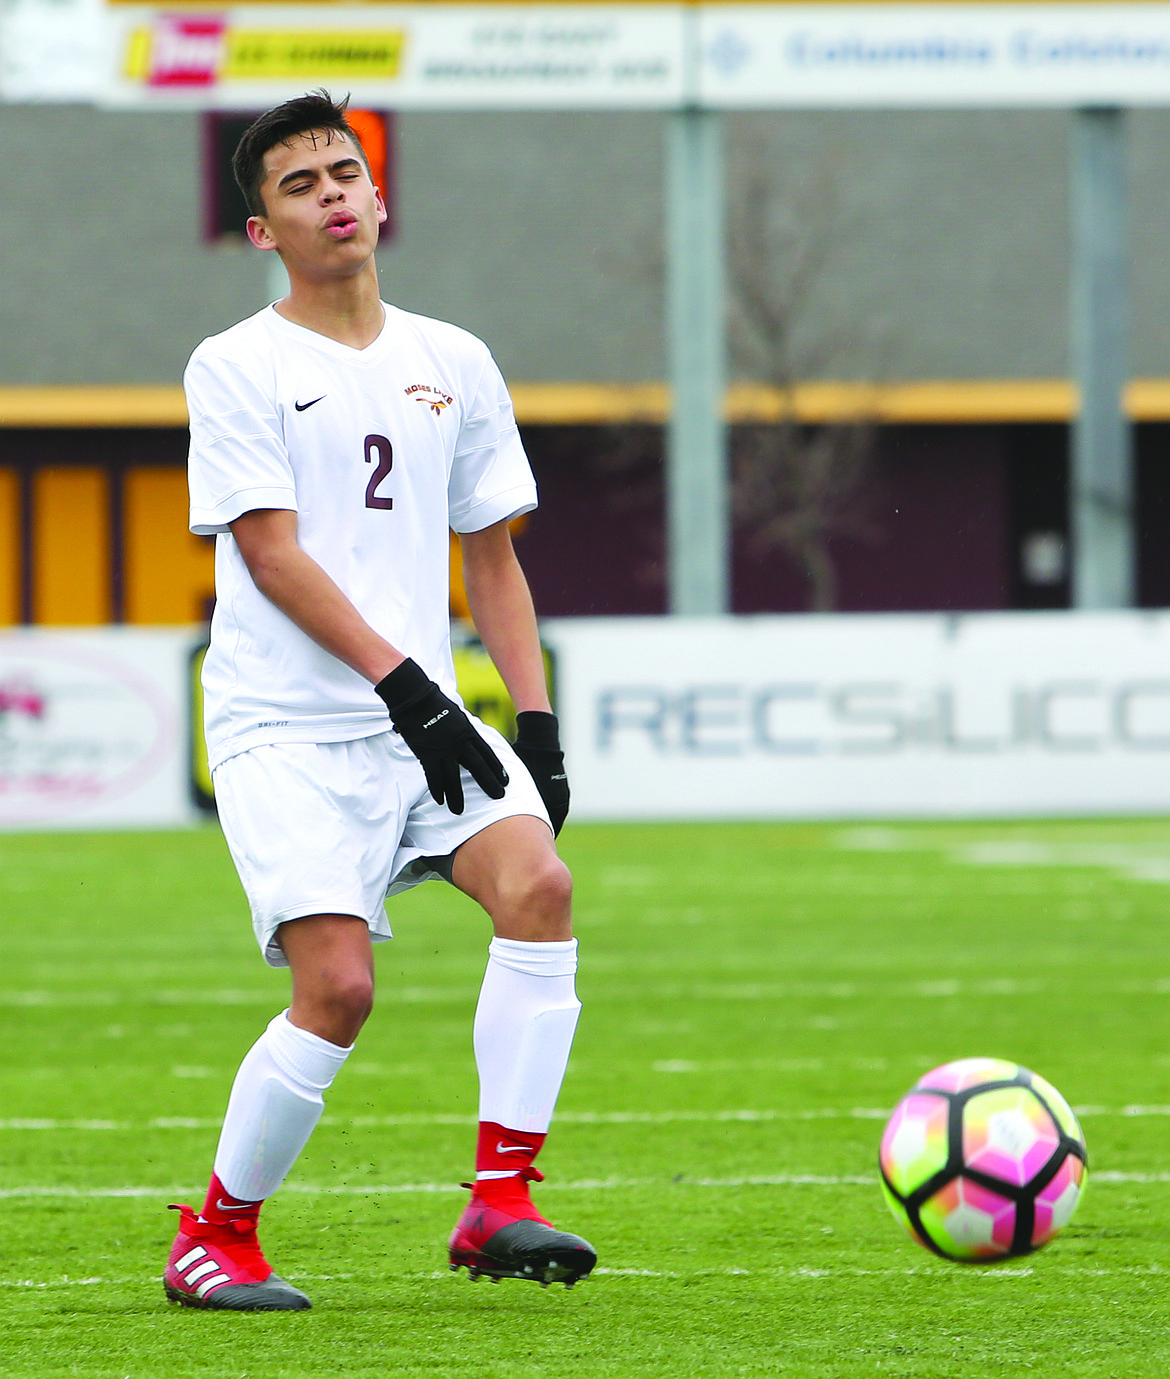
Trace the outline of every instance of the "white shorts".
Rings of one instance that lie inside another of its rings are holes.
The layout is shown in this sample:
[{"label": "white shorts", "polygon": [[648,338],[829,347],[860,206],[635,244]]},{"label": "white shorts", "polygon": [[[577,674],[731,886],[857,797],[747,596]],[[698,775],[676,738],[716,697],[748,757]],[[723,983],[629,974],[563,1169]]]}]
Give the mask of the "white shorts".
[{"label": "white shorts", "polygon": [[531,776],[499,732],[473,718],[509,774],[505,798],[492,801],[464,770],[465,813],[457,815],[431,798],[420,763],[393,731],[354,740],[321,744],[286,743],[256,747],[225,760],[214,772],[215,795],[222,829],[251,908],[254,932],[266,961],[273,967],[288,966],[275,934],[284,921],[315,914],[351,914],[366,920],[374,942],[392,937],[384,906],[385,899],[432,878],[449,879],[449,873],[421,864],[421,858],[443,858],[494,821],[529,814],[548,822],[548,815]]}]

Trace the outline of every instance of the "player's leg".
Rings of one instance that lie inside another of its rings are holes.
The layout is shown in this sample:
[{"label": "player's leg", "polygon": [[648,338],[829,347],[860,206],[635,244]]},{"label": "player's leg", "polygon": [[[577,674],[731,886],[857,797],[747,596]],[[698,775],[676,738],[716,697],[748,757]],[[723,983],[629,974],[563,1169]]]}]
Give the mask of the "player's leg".
[{"label": "player's leg", "polygon": [[262,1202],[279,1186],[321,1116],[324,1095],[346,1058],[371,1006],[373,989],[372,941],[390,938],[383,901],[401,829],[400,793],[386,768],[384,745],[376,739],[330,744],[280,744],[254,749],[227,760],[215,772],[216,796],[225,838],[249,901],[257,942],[269,965],[292,967],[292,1005],[272,1021],[246,1056],[235,1078],[204,1209],[181,1208],[181,1227],[165,1276],[167,1295],[190,1306],[247,1310],[306,1307],[309,1299],[275,1280],[256,1242],[256,1222]]},{"label": "player's leg", "polygon": [[351,915],[318,915],[285,922],[278,931],[280,944],[292,971],[292,996],[288,1017],[292,1024],[336,1045],[346,1047],[352,1045],[373,1008],[374,970],[372,946],[366,921]]},{"label": "player's leg", "polygon": [[466,1265],[473,1276],[532,1278],[544,1284],[563,1280],[569,1287],[592,1269],[597,1255],[582,1238],[554,1229],[532,1205],[527,1184],[542,1176],[531,1166],[546,1137],[567,1065],[580,1006],[575,993],[576,947],[571,924],[571,877],[555,850],[549,826],[532,815],[518,815],[494,822],[459,847],[452,862],[452,882],[480,903],[492,919],[494,932],[474,1024],[474,1047],[480,1082],[480,1120],[473,1196],[451,1239],[451,1267]]},{"label": "player's leg", "polygon": [[204,1207],[198,1215],[184,1206],[164,1280],[167,1297],[186,1305],[228,1310],[294,1310],[309,1307],[309,1298],[276,1275],[262,1254],[255,1232],[262,1203],[275,1192],[302,1151],[323,1110],[323,1097],[344,1062],[373,1002],[373,959],[367,923],[353,916],[317,914],[282,923],[276,935],[292,971],[293,1005],[273,1020],[242,1061],[232,1087]]}]

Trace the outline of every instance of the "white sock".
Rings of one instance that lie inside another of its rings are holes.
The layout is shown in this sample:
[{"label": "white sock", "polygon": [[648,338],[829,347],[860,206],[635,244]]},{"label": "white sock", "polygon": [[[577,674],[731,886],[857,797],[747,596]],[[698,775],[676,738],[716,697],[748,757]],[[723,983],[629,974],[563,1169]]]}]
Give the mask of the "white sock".
[{"label": "white sock", "polygon": [[306,1143],[323,1110],[323,1096],[353,1048],[341,1048],[289,1022],[287,1010],[274,1018],[243,1060],[234,1081],[215,1159],[215,1173],[228,1192],[241,1201],[257,1201],[269,1197],[280,1185]]},{"label": "white sock", "polygon": [[524,942],[493,938],[474,1022],[474,1049],[480,1084],[479,1117],[514,1131],[547,1132],[567,1065],[580,1008],[574,989],[578,941]]}]

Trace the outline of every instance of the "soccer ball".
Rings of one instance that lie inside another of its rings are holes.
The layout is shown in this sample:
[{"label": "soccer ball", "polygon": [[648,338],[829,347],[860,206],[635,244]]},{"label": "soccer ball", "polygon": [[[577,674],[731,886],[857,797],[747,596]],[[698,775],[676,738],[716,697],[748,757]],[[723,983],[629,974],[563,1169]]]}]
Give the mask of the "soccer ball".
[{"label": "soccer ball", "polygon": [[897,1105],[885,1128],[879,1154],[884,1197],[893,1215],[917,1243],[946,1258],[966,1262],[986,1262],[1028,1254],[1049,1242],[1070,1220],[1086,1183],[1087,1161],[1084,1136],[1070,1106],[1046,1080],[1015,1063],[991,1058],[971,1058],[948,1063],[924,1075]]}]

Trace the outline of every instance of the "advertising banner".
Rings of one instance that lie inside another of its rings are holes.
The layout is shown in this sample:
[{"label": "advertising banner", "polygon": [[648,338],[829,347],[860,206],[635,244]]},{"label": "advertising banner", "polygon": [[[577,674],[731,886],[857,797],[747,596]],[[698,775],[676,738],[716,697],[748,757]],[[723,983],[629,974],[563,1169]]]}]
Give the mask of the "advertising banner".
[{"label": "advertising banner", "polygon": [[142,105],[211,109],[262,109],[321,84],[352,94],[353,102],[398,110],[421,108],[660,108],[680,103],[683,91],[682,11],[673,6],[491,6],[277,5],[265,3],[215,9],[119,6],[107,12],[107,78],[101,99],[120,108]]},{"label": "advertising banner", "polygon": [[0,635],[0,829],[119,827],[169,827],[193,822],[197,815],[190,787],[190,695],[188,671],[195,634],[183,629],[102,628],[90,630],[18,630]]},{"label": "advertising banner", "polygon": [[[553,658],[576,819],[846,818],[1163,812],[1170,809],[1170,613],[1023,613],[961,615],[805,615],[707,619],[636,618],[551,620],[541,627]],[[196,797],[208,805],[210,784],[198,764],[194,674],[202,636],[194,629],[15,630],[0,637],[0,829],[183,826],[199,818]],[[496,673],[464,648],[459,683],[470,704],[490,717],[502,693]]]},{"label": "advertising banner", "polygon": [[717,108],[826,108],[1135,105],[1170,104],[1170,5],[1163,3],[650,4],[324,4],[310,0],[259,0],[243,5],[144,5],[85,0],[7,0],[0,8],[0,100],[96,100],[118,108],[259,109],[323,83],[352,93],[355,104],[391,109],[672,109],[688,103]]},{"label": "advertising banner", "polygon": [[11,102],[93,102],[105,81],[105,8],[100,0],[4,0],[0,5],[0,100]]},{"label": "advertising banner", "polygon": [[557,657],[560,705],[576,819],[662,819],[888,817],[1161,812],[1170,808],[1170,614],[807,615],[716,619],[553,619],[542,628]]},{"label": "advertising banner", "polygon": [[1170,97],[1170,7],[1154,4],[994,4],[706,5],[700,11],[702,57],[698,101],[706,107],[980,107],[1166,104]]}]

